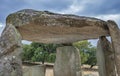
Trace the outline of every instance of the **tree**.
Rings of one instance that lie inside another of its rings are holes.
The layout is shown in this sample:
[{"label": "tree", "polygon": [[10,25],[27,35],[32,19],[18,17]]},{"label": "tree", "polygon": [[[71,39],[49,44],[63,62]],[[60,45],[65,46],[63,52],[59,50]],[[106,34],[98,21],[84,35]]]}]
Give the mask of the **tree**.
[{"label": "tree", "polygon": [[84,41],[80,41],[73,44],[73,45],[79,49],[81,57],[81,60],[82,64],[88,64],[92,66],[96,65],[96,61],[97,63],[96,58],[96,47],[92,46],[91,43],[86,40]]},{"label": "tree", "polygon": [[[56,48],[60,46],[61,46],[63,45],[51,44],[47,44],[32,42],[34,43],[32,43],[29,45],[23,45],[23,51],[24,49],[23,54],[23,58],[22,56],[23,61],[33,61],[42,62],[44,65],[45,60],[47,62],[55,62],[56,54],[55,56],[56,52]],[[73,42],[73,46],[77,47],[79,49],[81,57],[81,60],[82,64],[87,64],[91,65],[91,67],[95,65],[96,65],[96,47],[92,46],[91,43],[86,40],[85,41],[81,41],[74,43]]]},{"label": "tree", "polygon": [[89,56],[86,62],[84,63],[87,64],[91,65],[91,67],[89,68],[91,68],[96,65],[97,61],[96,56],[96,47],[91,47],[89,51],[87,52],[89,55]]},{"label": "tree", "polygon": [[34,61],[41,61],[42,63],[43,65],[45,61],[48,56],[48,52],[43,50],[43,48],[42,47],[38,47],[34,52],[34,55],[33,55],[31,60]]},{"label": "tree", "polygon": [[32,42],[34,43],[32,43],[29,45],[24,45],[23,48],[24,52],[23,50],[23,60],[26,61],[38,61],[39,62],[40,61],[44,64],[45,61],[50,62],[54,62],[56,57],[55,55],[56,51],[56,48],[62,45],[54,44],[47,44]]},{"label": "tree", "polygon": [[54,63],[56,58],[56,53],[53,53],[49,54],[49,55],[47,59],[47,62],[51,62]]},{"label": "tree", "polygon": [[31,59],[33,55],[34,51],[34,47],[33,47],[29,45],[23,45],[23,49],[22,58],[23,61],[28,60],[26,61],[31,61]]}]

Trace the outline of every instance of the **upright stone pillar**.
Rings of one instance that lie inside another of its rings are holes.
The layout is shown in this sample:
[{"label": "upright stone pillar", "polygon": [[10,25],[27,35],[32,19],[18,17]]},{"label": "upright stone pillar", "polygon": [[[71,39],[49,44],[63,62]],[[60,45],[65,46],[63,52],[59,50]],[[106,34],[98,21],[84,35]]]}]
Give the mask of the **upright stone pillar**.
[{"label": "upright stone pillar", "polygon": [[14,26],[10,25],[7,25],[2,34],[0,38],[0,76],[22,76],[22,68],[21,55],[20,57],[22,49],[21,48],[21,39],[20,35],[17,31]]},{"label": "upright stone pillar", "polygon": [[79,50],[78,51],[75,47],[71,46],[63,46],[65,47],[61,47],[57,48],[57,50],[56,59],[54,67],[54,76],[82,76],[81,73],[81,65]]},{"label": "upright stone pillar", "polygon": [[114,21],[109,20],[107,23],[108,25],[109,30],[111,37],[113,45],[113,47],[115,54],[115,63],[117,71],[118,76],[120,76],[120,31],[117,25]]},{"label": "upright stone pillar", "polygon": [[102,45],[101,42],[101,40],[99,40],[97,45],[97,49],[96,54],[98,67],[99,72],[99,76],[106,76],[105,61],[105,57],[104,52],[101,45]]},{"label": "upright stone pillar", "polygon": [[30,66],[29,64],[27,67],[26,65],[23,69],[23,76],[45,76],[45,70],[46,66],[44,65],[32,65]]},{"label": "upright stone pillar", "polygon": [[98,42],[98,46],[96,47],[98,47],[97,52],[97,58],[99,69],[99,75],[102,76],[116,76],[115,71],[114,57],[114,52],[112,48],[111,49],[111,44],[110,43],[106,38],[105,36],[101,37],[100,37]]}]

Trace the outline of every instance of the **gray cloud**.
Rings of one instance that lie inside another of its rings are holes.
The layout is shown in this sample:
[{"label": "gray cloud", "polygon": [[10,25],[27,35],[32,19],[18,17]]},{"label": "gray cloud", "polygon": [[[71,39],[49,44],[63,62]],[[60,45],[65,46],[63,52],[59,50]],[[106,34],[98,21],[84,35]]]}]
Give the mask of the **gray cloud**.
[{"label": "gray cloud", "polygon": [[[120,21],[120,7],[119,9],[120,0],[1,0],[0,3],[0,22],[5,23],[5,18],[6,20],[7,15],[13,12],[15,12],[19,10],[29,8],[29,9],[42,10],[46,10],[55,12],[64,13],[74,14],[81,15],[90,16],[106,20],[111,19],[115,20],[118,24],[120,24],[119,19]],[[0,34],[4,28],[0,26]],[[94,45],[94,42],[93,43]]]},{"label": "gray cloud", "polygon": [[44,0],[13,0],[15,1],[7,0],[1,0],[0,5],[0,9],[1,13],[0,11],[1,16],[0,14],[0,20],[1,22],[5,22],[5,19],[7,15],[13,12],[23,9],[29,9],[44,10],[59,11],[65,9],[69,7],[69,5],[73,4],[72,3],[72,0],[46,0],[48,1]]},{"label": "gray cloud", "polygon": [[[81,10],[79,13],[86,15],[94,15],[107,14],[119,14],[120,12],[120,8],[119,7],[120,1],[118,0],[93,0],[93,2],[89,2],[89,1],[84,4],[84,9],[81,13]],[[88,0],[86,0],[86,1],[87,1]]]},{"label": "gray cloud", "polygon": [[0,22],[5,22],[5,19],[7,15],[11,13],[19,10],[28,8],[31,9],[42,10],[46,10],[55,12],[75,14],[80,15],[91,16],[100,15],[115,14],[120,14],[120,10],[119,6],[120,2],[119,0],[91,0],[93,1],[89,0],[12,0],[14,1],[8,0],[1,0],[0,5]]},{"label": "gray cloud", "polygon": [[73,1],[71,0],[46,0],[48,1],[44,0],[35,0],[37,1],[33,0],[26,0],[26,2],[27,6],[31,7],[32,5],[32,8],[38,9],[42,9],[46,10],[44,9],[51,10],[59,10],[60,11],[61,10],[69,7],[69,5],[71,5]]}]

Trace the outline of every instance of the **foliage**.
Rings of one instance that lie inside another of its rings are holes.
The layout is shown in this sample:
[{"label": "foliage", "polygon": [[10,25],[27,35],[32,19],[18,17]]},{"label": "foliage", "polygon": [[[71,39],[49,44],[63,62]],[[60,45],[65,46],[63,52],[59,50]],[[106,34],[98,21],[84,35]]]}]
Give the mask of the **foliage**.
[{"label": "foliage", "polygon": [[45,61],[50,62],[54,62],[56,57],[55,55],[56,51],[56,48],[61,45],[53,44],[46,44],[33,42],[33,43],[30,44],[32,45],[23,45],[23,50],[24,50],[22,55],[24,55],[22,57],[23,61],[40,61],[44,64]]},{"label": "foliage", "polygon": [[35,48],[34,50],[34,47],[33,47],[29,45],[23,45],[23,51],[22,56],[22,60],[25,61],[25,60],[30,61],[32,56],[33,56]]},{"label": "foliage", "polygon": [[55,62],[56,57],[56,53],[53,53],[49,54],[49,55],[47,59],[47,62],[51,62],[51,63]]},{"label": "foliage", "polygon": [[[56,48],[60,46],[63,46],[61,45],[54,44],[50,44],[36,43],[34,42],[29,45],[23,45],[23,51],[24,49],[22,58],[24,62],[25,61],[39,61],[37,62],[41,61],[44,65],[45,60],[47,62],[55,62],[56,54]],[[73,46],[77,47],[79,50],[81,56],[81,60],[82,64],[88,64],[93,66],[96,65],[96,47],[92,46],[91,43],[85,40],[86,41],[81,41],[74,43],[73,42]]]},{"label": "foliage", "polygon": [[78,48],[80,52],[81,60],[82,64],[96,65],[96,61],[97,63],[96,58],[96,47],[92,46],[91,43],[85,40],[86,41],[80,41],[73,44],[74,46]]},{"label": "foliage", "polygon": [[91,69],[95,64],[96,66],[97,61],[96,56],[96,47],[91,47],[89,51],[87,52],[89,55],[88,60],[84,63],[87,64],[91,65]]},{"label": "foliage", "polygon": [[44,62],[48,56],[48,52],[43,50],[43,48],[42,47],[38,47],[34,52],[33,56],[31,60],[34,61],[41,61],[44,65]]}]

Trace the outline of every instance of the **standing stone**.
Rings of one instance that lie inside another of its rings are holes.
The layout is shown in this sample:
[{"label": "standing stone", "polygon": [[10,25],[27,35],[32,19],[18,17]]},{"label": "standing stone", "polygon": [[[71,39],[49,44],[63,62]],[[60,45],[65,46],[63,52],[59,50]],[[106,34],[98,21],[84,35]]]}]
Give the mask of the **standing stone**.
[{"label": "standing stone", "polygon": [[32,72],[31,76],[45,76],[45,66],[43,65],[38,65],[36,66],[32,66],[31,69],[31,74]]},{"label": "standing stone", "polygon": [[108,20],[108,24],[107,22],[110,33],[113,45],[113,46],[115,53],[115,62],[118,76],[120,76],[120,31],[117,25],[114,21]]},{"label": "standing stone", "polygon": [[105,57],[104,52],[101,45],[101,40],[99,40],[97,46],[97,50],[96,54],[97,58],[97,62],[99,69],[98,68],[99,72],[99,76],[106,76],[105,61]]},{"label": "standing stone", "polygon": [[114,52],[112,48],[111,49],[111,44],[110,43],[106,38],[105,36],[101,37],[100,36],[98,44],[97,57],[99,68],[99,72],[100,76],[116,76],[115,71],[114,55]]},{"label": "standing stone", "polygon": [[65,47],[61,47],[57,48],[57,52],[56,59],[54,67],[54,76],[82,76],[81,73],[81,66],[80,59],[80,55],[78,50],[72,46],[63,46]]},{"label": "standing stone", "polygon": [[45,76],[45,67],[46,69],[45,65],[32,65],[30,66],[29,64],[28,66],[24,66],[23,71],[23,76]]},{"label": "standing stone", "polygon": [[0,38],[0,76],[22,76],[22,67],[21,56],[20,56],[22,51],[21,46],[21,39],[20,35],[17,31],[14,26],[10,25],[8,27],[7,25],[3,32]]}]

